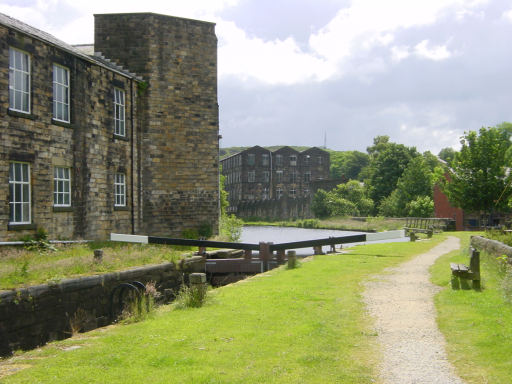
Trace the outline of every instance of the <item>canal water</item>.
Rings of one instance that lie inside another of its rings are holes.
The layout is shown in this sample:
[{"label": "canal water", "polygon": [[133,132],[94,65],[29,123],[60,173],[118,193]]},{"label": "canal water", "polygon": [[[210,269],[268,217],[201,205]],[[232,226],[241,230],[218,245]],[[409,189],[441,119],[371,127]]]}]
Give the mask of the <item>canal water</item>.
[{"label": "canal water", "polygon": [[[314,229],[290,227],[264,226],[244,226],[240,241],[243,243],[250,243],[257,244],[260,242],[267,242],[280,243],[320,239],[331,237],[337,237],[364,234],[363,232],[321,229]],[[305,248],[303,249],[297,249],[297,254],[302,256],[311,255],[313,252],[312,248]],[[379,241],[382,242],[394,242],[409,241],[409,237],[401,237],[401,238]],[[362,243],[352,243],[350,244],[344,244],[343,247],[353,246]],[[329,250],[330,246],[323,246],[324,253]]]}]

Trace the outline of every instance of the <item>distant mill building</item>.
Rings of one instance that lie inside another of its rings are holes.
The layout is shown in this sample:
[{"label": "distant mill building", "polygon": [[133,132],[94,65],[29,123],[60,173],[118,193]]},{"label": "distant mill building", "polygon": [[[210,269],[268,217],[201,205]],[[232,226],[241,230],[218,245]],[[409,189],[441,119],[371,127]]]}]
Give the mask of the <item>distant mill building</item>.
[{"label": "distant mill building", "polygon": [[327,151],[314,147],[300,152],[290,147],[285,146],[273,151],[259,146],[255,146],[221,160],[222,170],[225,180],[225,188],[228,193],[229,206],[228,211],[242,217],[256,216],[263,218],[300,218],[311,217],[310,206],[312,196],[319,188],[330,189],[335,183],[329,179],[330,161],[330,156]]},{"label": "distant mill building", "polygon": [[212,23],[148,13],[95,15],[94,46],[71,46],[46,33],[0,13],[1,72],[0,89],[1,142],[0,147],[0,196],[4,203],[0,208],[0,239],[7,240],[34,234],[37,228],[45,229],[52,238],[104,239],[112,232],[180,236],[184,230],[209,224],[216,233],[219,217],[218,158],[217,41]]}]

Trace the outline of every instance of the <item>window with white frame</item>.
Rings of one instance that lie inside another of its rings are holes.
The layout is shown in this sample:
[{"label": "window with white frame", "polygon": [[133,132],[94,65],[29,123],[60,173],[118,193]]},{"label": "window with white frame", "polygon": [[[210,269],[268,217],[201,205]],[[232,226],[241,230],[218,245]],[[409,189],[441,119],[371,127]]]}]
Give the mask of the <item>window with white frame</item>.
[{"label": "window with white frame", "polygon": [[289,190],[289,193],[290,197],[295,198],[296,196],[296,189],[293,188]]},{"label": "window with white frame", "polygon": [[283,160],[283,156],[281,154],[277,154],[276,157],[276,166],[282,166]]},{"label": "window with white frame", "polygon": [[307,172],[305,172],[304,175],[304,182],[310,182],[311,180],[311,172],[309,171]]},{"label": "window with white frame", "polygon": [[115,123],[114,135],[115,134],[119,136],[126,136],[125,123],[125,92],[118,88],[114,88]]},{"label": "window with white frame", "polygon": [[71,175],[70,168],[64,167],[54,167],[54,207],[71,207]]},{"label": "window with white frame", "polygon": [[267,200],[269,197],[269,190],[268,188],[264,188],[262,192],[262,200]]},{"label": "window with white frame", "polygon": [[263,182],[269,182],[270,180],[270,172],[268,171],[263,171]]},{"label": "window with white frame", "polygon": [[30,58],[28,54],[12,47],[9,50],[9,109],[16,111],[27,113],[30,113]]},{"label": "window with white frame", "polygon": [[251,166],[253,166],[255,163],[255,154],[248,154],[247,157],[247,164]]},{"label": "window with white frame", "polygon": [[118,207],[122,207],[126,206],[126,185],[125,174],[123,173],[116,173],[115,176],[115,184],[114,182],[115,190],[115,206]]},{"label": "window with white frame", "polygon": [[281,183],[283,178],[283,171],[276,171],[276,181],[277,183]]},{"label": "window with white frame", "polygon": [[262,154],[262,166],[268,166],[269,164],[269,155],[267,154]]},{"label": "window with white frame", "polygon": [[297,164],[297,156],[295,155],[290,155],[289,160],[290,158],[290,166],[296,166]]},{"label": "window with white frame", "polygon": [[248,182],[255,182],[255,171],[249,171],[248,174]]},{"label": "window with white frame", "polygon": [[318,162],[318,165],[322,165],[323,163],[323,158],[322,156],[318,156],[317,158]]},{"label": "window with white frame", "polygon": [[290,183],[297,183],[297,174],[298,176],[297,172],[293,171],[290,174]]},{"label": "window with white frame", "polygon": [[305,166],[309,166],[310,164],[310,155],[306,155],[304,158],[304,164]]},{"label": "window with white frame", "polygon": [[16,162],[11,162],[9,169],[9,205],[10,209],[9,222],[13,224],[31,224],[31,201],[30,178],[30,166],[28,163]]},{"label": "window with white frame", "polygon": [[70,122],[69,94],[69,70],[66,68],[56,64],[53,64],[53,116],[55,120],[66,122]]},{"label": "window with white frame", "polygon": [[305,197],[308,197],[309,195],[309,189],[307,188],[305,188],[303,192]]},{"label": "window with white frame", "polygon": [[280,199],[282,197],[283,193],[283,192],[282,188],[278,187],[277,189],[276,187],[276,195],[277,199]]}]

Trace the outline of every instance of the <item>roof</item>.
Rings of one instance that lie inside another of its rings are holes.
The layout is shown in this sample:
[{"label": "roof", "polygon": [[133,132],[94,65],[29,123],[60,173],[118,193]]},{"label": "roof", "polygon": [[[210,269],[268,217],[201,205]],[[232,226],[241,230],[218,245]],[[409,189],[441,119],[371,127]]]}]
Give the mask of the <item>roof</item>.
[{"label": "roof", "polygon": [[68,44],[58,39],[52,35],[29,25],[2,13],[0,13],[0,24],[30,36],[46,43],[69,53],[88,62],[101,66],[118,73],[126,77],[133,78],[142,81],[142,78],[117,65],[99,54],[89,55],[78,48]]},{"label": "roof", "polygon": [[126,13],[108,13],[94,14],[94,16],[105,16],[118,15],[120,16],[124,15],[129,16],[135,15],[136,16],[152,16],[164,18],[181,20],[201,24],[207,24],[215,26],[217,24],[214,22],[200,20],[181,17],[163,14],[151,12],[128,12]]},{"label": "roof", "polygon": [[310,147],[301,151],[299,151],[289,146],[282,146],[262,147],[258,145],[250,147],[249,147],[243,150],[230,155],[225,157],[220,160],[222,162],[228,159],[253,149],[258,148],[264,149],[270,152],[275,153],[280,150],[287,149],[291,150],[300,154],[313,150],[318,150],[326,153],[329,154],[328,152],[323,149],[316,147]]}]

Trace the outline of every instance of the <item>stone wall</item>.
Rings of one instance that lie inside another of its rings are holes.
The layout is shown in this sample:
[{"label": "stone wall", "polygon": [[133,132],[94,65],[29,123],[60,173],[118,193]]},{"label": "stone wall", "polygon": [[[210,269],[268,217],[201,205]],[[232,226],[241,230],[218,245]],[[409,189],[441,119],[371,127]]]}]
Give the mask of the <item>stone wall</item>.
[{"label": "stone wall", "polygon": [[312,218],[313,216],[311,209],[311,202],[310,198],[299,198],[295,199],[284,196],[280,199],[263,200],[246,202],[239,203],[236,207],[236,216],[242,218],[249,218],[256,217],[262,219],[276,220],[299,219]]},{"label": "stone wall", "polygon": [[484,251],[498,257],[505,255],[508,257],[508,262],[512,265],[512,247],[506,245],[500,242],[495,240],[489,239],[479,236],[471,236],[471,246],[479,250]]},{"label": "stone wall", "polygon": [[[204,271],[204,258],[198,257],[184,260],[179,271],[172,263],[138,268],[116,273],[111,273],[73,279],[67,279],[55,284],[45,284],[16,290],[0,292],[0,356],[5,356],[19,349],[30,349],[44,344],[49,341],[63,339],[71,336],[72,332],[71,328],[72,324],[76,330],[85,331],[112,323],[111,312],[112,308],[111,304],[112,294],[115,288],[124,283],[139,281],[145,284],[149,282],[155,282],[158,290],[168,299],[172,298],[172,293],[177,291],[189,272]],[[113,303],[117,303],[115,294]]]},{"label": "stone wall", "polygon": [[[0,237],[3,241],[17,239],[26,234],[34,234],[36,226],[45,229],[52,238],[85,238],[89,239],[106,238],[111,231],[132,233],[132,209],[136,232],[139,219],[138,207],[131,204],[132,196],[137,203],[137,188],[130,188],[133,183],[137,184],[137,170],[133,169],[134,177],[132,181],[132,155],[137,158],[137,147],[132,145],[133,140],[137,141],[137,132],[131,132],[131,125],[137,126],[136,86],[130,78],[75,55],[61,48],[15,30],[0,25],[0,147],[0,199]],[[24,225],[9,225],[9,164],[14,161],[28,163],[30,168],[32,222]],[[24,51],[30,56],[31,104],[30,113],[22,113],[9,110],[9,47]],[[66,67],[70,74],[70,123],[64,123],[53,120],[53,63]],[[69,167],[71,171],[71,207],[59,208],[53,206],[53,166]],[[123,138],[114,137],[114,87],[123,88],[126,95],[126,120],[127,136]],[[114,208],[114,175],[118,171],[126,174],[127,206],[120,210]],[[134,115],[130,115],[133,103]]]},{"label": "stone wall", "polygon": [[146,82],[140,91],[142,108],[140,131],[142,139],[139,155],[142,169],[140,188],[143,211],[141,232],[153,235],[181,236],[183,230],[195,228],[205,223],[210,224],[216,234],[218,227],[219,208],[218,141],[217,66],[217,40],[212,23],[197,21],[149,13],[95,15],[95,50],[142,76]]}]

